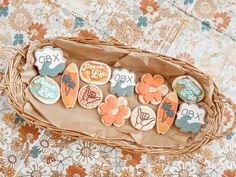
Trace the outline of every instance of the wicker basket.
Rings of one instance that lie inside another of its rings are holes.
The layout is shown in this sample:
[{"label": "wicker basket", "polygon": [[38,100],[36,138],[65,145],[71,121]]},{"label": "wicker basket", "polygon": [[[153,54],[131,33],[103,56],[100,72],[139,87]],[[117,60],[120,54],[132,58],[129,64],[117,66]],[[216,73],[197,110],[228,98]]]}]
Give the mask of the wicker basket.
[{"label": "wicker basket", "polygon": [[[35,125],[42,127],[53,132],[78,138],[82,140],[90,140],[96,143],[110,146],[117,147],[130,151],[144,153],[167,154],[177,155],[178,154],[190,153],[197,150],[202,146],[207,144],[213,139],[218,138],[224,136],[229,132],[235,127],[236,123],[235,118],[231,128],[224,132],[219,134],[219,128],[222,124],[223,120],[223,113],[224,105],[227,104],[231,106],[234,111],[236,106],[235,106],[232,101],[220,93],[216,85],[214,83],[214,89],[212,99],[214,106],[211,107],[211,111],[214,112],[214,117],[207,122],[207,126],[203,127],[202,131],[189,141],[185,147],[181,149],[146,147],[129,142],[124,142],[112,140],[93,137],[78,132],[60,129],[46,121],[38,120],[37,117],[33,117],[24,112],[23,107],[25,103],[24,91],[25,85],[22,81],[20,75],[21,68],[26,60],[26,55],[29,45],[20,50],[18,49],[9,49],[11,50],[15,50],[16,52],[14,59],[9,60],[8,67],[7,67],[1,88],[3,89],[10,101],[14,109],[23,117]],[[75,41],[80,43],[93,44],[106,45],[113,46],[124,49],[130,51],[138,51],[144,53],[150,53],[152,52],[145,51],[127,46],[115,41],[111,42],[103,41],[97,39],[87,38],[80,38],[64,38],[63,39]],[[155,54],[155,56],[181,66],[187,71],[200,76],[206,76],[206,75],[193,66],[183,61],[173,58],[159,54]],[[4,50],[10,50],[5,48]]]}]

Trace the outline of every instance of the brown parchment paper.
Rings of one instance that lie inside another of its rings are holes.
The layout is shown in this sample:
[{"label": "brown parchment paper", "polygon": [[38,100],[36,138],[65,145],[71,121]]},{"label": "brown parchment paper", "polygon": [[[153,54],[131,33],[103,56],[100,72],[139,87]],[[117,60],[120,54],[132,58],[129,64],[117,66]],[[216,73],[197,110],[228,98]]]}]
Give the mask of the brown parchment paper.
[{"label": "brown parchment paper", "polygon": [[[47,120],[52,124],[59,128],[68,130],[77,131],[90,136],[121,141],[123,140],[137,143],[139,145],[146,146],[172,148],[183,148],[186,144],[188,139],[195,135],[188,133],[182,133],[173,124],[172,126],[166,135],[158,135],[155,126],[152,130],[145,132],[139,131],[132,127],[130,120],[127,120],[124,126],[118,128],[113,126],[108,127],[103,125],[97,112],[97,109],[87,110],[83,108],[77,103],[73,109],[66,109],[60,99],[55,105],[46,105],[40,102],[32,96],[27,87],[25,90],[27,101],[24,107],[24,111],[28,114],[38,118],[39,120],[43,121]],[[30,44],[27,56],[26,64],[23,66],[23,70],[21,73],[22,80],[27,84],[32,80],[34,76],[38,75],[36,67],[33,65],[34,61],[33,53],[37,49],[47,45],[61,48],[63,51],[65,59],[67,59],[66,65],[73,62],[76,63],[79,69],[81,64],[87,60],[94,60],[103,62],[109,65],[113,68],[126,68],[136,73],[136,82],[138,82],[143,73],[160,74],[165,78],[166,82],[170,89],[173,79],[180,75],[189,74],[179,65],[174,64],[164,59],[164,57],[151,53],[145,53],[138,51],[131,51],[113,46],[97,44],[90,44],[80,43],[63,39],[50,39]],[[204,78],[195,75],[194,77],[201,83],[206,93],[204,101],[200,103],[207,111],[212,104],[211,100],[213,84],[208,77]],[[140,105],[136,94],[132,97],[127,97],[130,109],[132,109],[138,105]],[[98,86],[102,89],[104,97],[109,93],[110,84],[108,83],[103,86]],[[59,83],[62,75],[60,75],[52,79]],[[156,106],[148,105],[156,111],[158,107]],[[80,82],[80,88],[86,83]]]}]

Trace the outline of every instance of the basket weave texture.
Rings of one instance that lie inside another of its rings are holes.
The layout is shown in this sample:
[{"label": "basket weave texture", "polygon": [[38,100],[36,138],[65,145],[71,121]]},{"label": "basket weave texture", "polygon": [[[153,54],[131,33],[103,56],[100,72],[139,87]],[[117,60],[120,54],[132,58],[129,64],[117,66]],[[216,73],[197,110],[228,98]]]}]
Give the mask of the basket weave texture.
[{"label": "basket weave texture", "polygon": [[[224,106],[227,105],[231,107],[234,111],[236,107],[232,101],[220,93],[216,85],[214,83],[214,88],[212,98],[213,105],[210,110],[214,113],[214,118],[210,119],[207,123],[207,125],[202,128],[201,132],[196,135],[195,137],[188,141],[187,145],[183,149],[168,148],[146,147],[130,142],[123,142],[119,141],[88,136],[79,132],[71,131],[58,128],[47,121],[38,120],[37,117],[33,117],[25,113],[23,108],[26,101],[25,96],[24,90],[26,85],[22,82],[20,74],[22,67],[26,60],[26,54],[29,46],[27,46],[22,49],[9,49],[5,48],[0,50],[14,50],[16,54],[13,59],[9,60],[1,88],[2,88],[9,99],[11,104],[16,111],[23,117],[35,125],[49,130],[53,132],[78,138],[84,140],[89,140],[99,144],[117,147],[130,151],[142,153],[168,154],[175,155],[189,153],[194,152],[214,139],[222,137],[226,135],[231,131],[232,131],[236,124],[236,120],[235,117],[231,127],[222,133],[219,130],[222,125],[223,119],[223,114]],[[62,39],[70,40],[82,43],[90,44],[94,44],[114,46],[120,48],[130,51],[137,51],[145,53],[152,53],[147,51],[146,51],[130,47],[131,46],[124,45],[116,41],[109,42],[91,38],[81,38],[76,37],[72,38],[64,38]],[[203,77],[209,77],[195,67],[190,64],[180,60],[170,57],[158,54],[155,55],[180,66],[193,75],[199,75]]]}]

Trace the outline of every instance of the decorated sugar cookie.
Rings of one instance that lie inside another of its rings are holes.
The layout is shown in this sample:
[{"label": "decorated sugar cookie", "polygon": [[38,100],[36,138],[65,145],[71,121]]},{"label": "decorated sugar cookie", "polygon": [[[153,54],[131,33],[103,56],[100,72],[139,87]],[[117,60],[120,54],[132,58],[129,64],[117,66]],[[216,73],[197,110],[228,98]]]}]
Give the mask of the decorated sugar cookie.
[{"label": "decorated sugar cookie", "polygon": [[126,69],[114,69],[112,73],[112,78],[110,79],[111,85],[110,89],[111,93],[116,94],[119,96],[133,96],[134,92],[135,82],[135,74],[132,72],[130,72]]},{"label": "decorated sugar cookie", "polygon": [[185,101],[185,102],[194,103],[201,101],[204,97],[204,91],[202,87],[197,80],[190,76],[186,75],[182,76],[180,76],[175,79],[172,84],[172,87],[181,99]]},{"label": "decorated sugar cookie", "polygon": [[157,113],[157,122],[156,126],[157,128],[157,132],[160,134],[166,134],[169,129],[174,121],[178,106],[178,98],[176,93],[174,92],[170,92],[164,97],[158,108]]},{"label": "decorated sugar cookie", "polygon": [[193,103],[189,104],[185,103],[180,104],[180,108],[177,114],[177,118],[175,121],[175,125],[181,129],[181,131],[186,132],[198,133],[200,130],[203,124],[205,124],[204,119],[206,114],[204,109],[199,107],[197,104]]},{"label": "decorated sugar cookie", "polygon": [[96,108],[101,102],[103,97],[102,92],[100,88],[94,85],[85,85],[79,90],[78,97],[78,101],[81,106],[87,109],[89,109]]},{"label": "decorated sugar cookie", "polygon": [[141,82],[138,83],[135,88],[137,94],[139,94],[139,100],[142,104],[146,104],[150,103],[154,105],[158,105],[161,101],[162,97],[167,94],[169,90],[167,85],[164,84],[164,78],[160,75],[155,75],[154,78],[151,74],[147,73],[149,74],[144,74],[141,78]]},{"label": "decorated sugar cookie", "polygon": [[109,80],[111,76],[111,71],[110,67],[106,64],[101,62],[95,61],[87,61],[83,63],[80,68],[80,76],[83,81],[90,84],[101,85],[102,85],[106,84]]},{"label": "decorated sugar cookie", "polygon": [[61,90],[62,100],[66,108],[73,108],[76,102],[78,93],[79,85],[79,77],[77,65],[74,63],[72,63],[68,65],[63,73],[61,80]]},{"label": "decorated sugar cookie", "polygon": [[52,79],[46,76],[40,76],[40,75],[33,78],[29,85],[29,89],[32,95],[41,102],[45,104],[53,104],[57,102],[59,100],[60,96],[60,89],[58,84]]},{"label": "decorated sugar cookie", "polygon": [[46,46],[41,49],[37,49],[34,53],[35,58],[35,62],[34,65],[37,66],[38,70],[40,75],[45,76],[53,77],[58,75],[58,74],[63,72],[65,68],[65,62],[66,60],[64,59],[62,50],[59,48],[54,48],[51,46]]},{"label": "decorated sugar cookie", "polygon": [[105,102],[100,104],[98,108],[98,112],[101,116],[101,120],[103,124],[107,126],[111,126],[112,124],[117,127],[120,127],[125,124],[125,119],[127,119],[130,117],[131,113],[131,111],[129,107],[128,108],[128,103],[126,99],[123,97],[118,97],[118,99],[115,95],[109,94],[111,95],[107,95],[105,99]]},{"label": "decorated sugar cookie", "polygon": [[138,106],[132,110],[131,118],[131,122],[134,127],[139,130],[146,131],[152,129],[156,123],[156,117],[155,113],[150,107],[143,105],[142,106]]}]

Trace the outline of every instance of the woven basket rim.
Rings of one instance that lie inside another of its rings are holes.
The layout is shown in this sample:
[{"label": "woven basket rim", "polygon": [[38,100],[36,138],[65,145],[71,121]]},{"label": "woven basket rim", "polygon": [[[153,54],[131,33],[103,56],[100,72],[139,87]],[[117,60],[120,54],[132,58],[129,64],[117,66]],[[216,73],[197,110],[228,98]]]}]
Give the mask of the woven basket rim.
[{"label": "woven basket rim", "polygon": [[[99,138],[86,135],[79,132],[71,131],[58,128],[46,121],[41,121],[36,118],[31,116],[24,112],[23,107],[26,101],[24,97],[23,98],[25,86],[20,77],[20,72],[19,67],[21,64],[22,60],[25,61],[27,52],[29,44],[21,49],[11,48],[4,48],[0,49],[0,53],[1,52],[8,50],[14,51],[16,54],[13,59],[9,60],[4,77],[3,78],[3,82],[0,86],[1,90],[5,92],[13,108],[24,118],[35,125],[49,130],[55,133],[61,134],[78,138],[82,140],[89,140],[95,143],[105,145],[116,147],[130,151],[140,153],[147,153],[162,154],[177,155],[182,154],[191,153],[197,150],[202,146],[205,145],[214,139],[222,137],[226,135],[233,130],[236,124],[235,116],[232,126],[218,136],[219,127],[223,120],[223,112],[224,104],[227,104],[231,106],[234,111],[236,106],[231,99],[227,98],[222,94],[219,91],[217,87],[213,81],[214,90],[213,91],[212,100],[214,104],[213,110],[215,114],[215,118],[208,122],[209,126],[195,136],[199,138],[195,138],[182,149],[168,148],[146,147],[142,146],[129,142],[128,144],[119,141]],[[77,42],[84,43],[115,46],[116,47],[132,51],[152,54],[157,57],[161,57],[165,60],[170,61],[181,66],[187,71],[196,73],[200,75],[209,77],[194,66],[184,61],[174,58],[156,53],[148,51],[135,48],[121,43],[117,41],[112,41],[110,42],[92,38],[68,37],[60,37],[59,39],[63,39]]]}]

